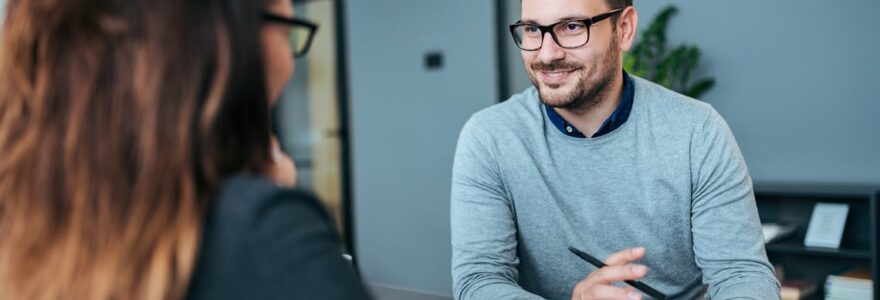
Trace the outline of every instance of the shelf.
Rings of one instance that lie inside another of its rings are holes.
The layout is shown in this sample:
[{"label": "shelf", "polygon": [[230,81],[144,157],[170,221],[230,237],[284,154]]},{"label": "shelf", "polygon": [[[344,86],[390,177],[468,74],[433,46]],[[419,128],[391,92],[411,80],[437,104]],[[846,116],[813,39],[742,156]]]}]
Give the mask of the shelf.
[{"label": "shelf", "polygon": [[818,197],[840,197],[851,198],[855,197],[867,200],[877,195],[880,190],[880,186],[876,185],[857,185],[835,184],[799,183],[769,182],[756,182],[754,185],[754,190],[757,196],[784,196],[795,197],[799,196]]},{"label": "shelf", "polygon": [[[828,275],[856,265],[869,265],[873,278],[880,278],[880,264],[878,239],[880,239],[880,185],[858,185],[802,183],[762,182],[754,185],[757,206],[762,223],[796,224],[799,228],[788,237],[765,245],[766,251],[772,263],[785,268],[785,277],[808,279],[821,283],[825,281]],[[850,205],[846,223],[841,240],[840,248],[807,247],[803,243],[817,202],[842,203]],[[816,295],[807,299],[821,299],[825,287],[820,284]],[[874,281],[873,286],[874,291],[880,291],[880,281]]]},{"label": "shelf", "polygon": [[809,247],[805,246],[798,241],[789,240],[770,243],[764,246],[768,253],[784,254],[810,255],[842,258],[865,259],[871,259],[872,255],[870,249],[848,248],[843,247],[839,248],[829,248]]}]

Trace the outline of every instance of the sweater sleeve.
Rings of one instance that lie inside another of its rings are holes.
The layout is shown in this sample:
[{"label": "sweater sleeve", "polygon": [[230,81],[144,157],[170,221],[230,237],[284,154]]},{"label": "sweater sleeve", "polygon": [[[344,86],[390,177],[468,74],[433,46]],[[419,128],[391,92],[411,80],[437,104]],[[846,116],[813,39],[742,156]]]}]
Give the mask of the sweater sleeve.
[{"label": "sweater sleeve", "polygon": [[488,136],[480,134],[473,118],[463,127],[456,150],[453,168],[451,199],[451,230],[453,291],[455,299],[542,299],[522,289],[518,284],[517,234],[513,209],[506,194],[497,163],[491,150],[486,145]]},{"label": "sweater sleeve", "polygon": [[691,151],[692,187],[692,211],[691,216],[694,251],[697,263],[703,273],[703,282],[709,286],[708,296],[712,299],[780,299],[780,288],[766,254],[751,181],[744,158],[727,124],[714,109],[710,109],[709,115],[701,128],[696,130],[692,138]]}]

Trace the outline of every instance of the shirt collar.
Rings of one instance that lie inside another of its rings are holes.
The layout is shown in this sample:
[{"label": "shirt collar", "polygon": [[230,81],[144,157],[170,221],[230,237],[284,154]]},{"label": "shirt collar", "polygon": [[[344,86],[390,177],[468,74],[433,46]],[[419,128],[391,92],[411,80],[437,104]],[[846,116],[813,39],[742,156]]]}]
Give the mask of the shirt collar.
[{"label": "shirt collar", "polygon": [[[634,98],[634,88],[631,77],[623,70],[624,83],[624,87],[620,103],[612,114],[605,120],[600,128],[591,138],[595,138],[610,133],[624,124],[628,119],[631,111]],[[565,120],[550,106],[544,105],[548,117],[553,125],[564,134],[571,137],[580,138],[585,138],[587,137],[576,128]]]}]

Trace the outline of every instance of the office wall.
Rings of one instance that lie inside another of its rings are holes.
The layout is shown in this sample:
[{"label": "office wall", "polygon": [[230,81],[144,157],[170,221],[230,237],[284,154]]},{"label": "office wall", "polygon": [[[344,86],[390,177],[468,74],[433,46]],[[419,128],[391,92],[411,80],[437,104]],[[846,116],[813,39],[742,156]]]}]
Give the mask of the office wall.
[{"label": "office wall", "polygon": [[[747,160],[752,175],[756,181],[782,181],[848,183],[880,183],[880,59],[876,56],[880,45],[880,20],[875,17],[880,8],[880,0],[854,0],[842,2],[785,0],[769,1],[700,1],[668,0],[646,1],[634,0],[635,5],[640,14],[640,28],[646,26],[659,10],[669,4],[678,5],[679,13],[671,22],[668,33],[673,46],[683,42],[696,43],[704,51],[704,71],[716,77],[718,85],[702,99],[710,103],[725,117],[735,134]],[[512,73],[507,78],[517,92],[530,84],[523,73],[519,52],[508,48]],[[518,1],[512,1],[507,18],[517,19],[519,14]]]},{"label": "office wall", "polygon": [[[370,284],[451,296],[449,212],[450,177],[455,145],[460,128],[473,112],[497,102],[496,55],[493,24],[494,8],[492,1],[453,0],[446,1],[345,0],[350,84],[350,106],[352,138],[354,221],[356,253],[364,277]],[[443,67],[437,70],[426,70],[423,57],[434,50],[443,53]]]}]

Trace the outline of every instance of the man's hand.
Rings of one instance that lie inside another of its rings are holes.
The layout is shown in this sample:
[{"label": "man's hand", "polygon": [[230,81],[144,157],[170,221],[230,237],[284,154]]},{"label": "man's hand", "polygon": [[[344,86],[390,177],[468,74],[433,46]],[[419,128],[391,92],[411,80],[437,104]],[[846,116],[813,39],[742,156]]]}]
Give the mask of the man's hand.
[{"label": "man's hand", "polygon": [[297,174],[293,160],[282,151],[277,138],[273,136],[271,140],[270,148],[272,161],[270,166],[266,170],[268,174],[266,174],[269,178],[277,184],[284,187],[292,188],[295,186]]},{"label": "man's hand", "polygon": [[572,295],[572,300],[595,300],[602,299],[615,300],[620,299],[633,300],[642,299],[642,295],[638,291],[631,287],[627,287],[623,288],[612,286],[613,283],[628,280],[636,280],[644,277],[647,273],[647,266],[630,263],[645,256],[646,250],[642,247],[637,247],[623,250],[610,255],[604,262],[607,266],[599,269],[593,272],[575,286]]}]

